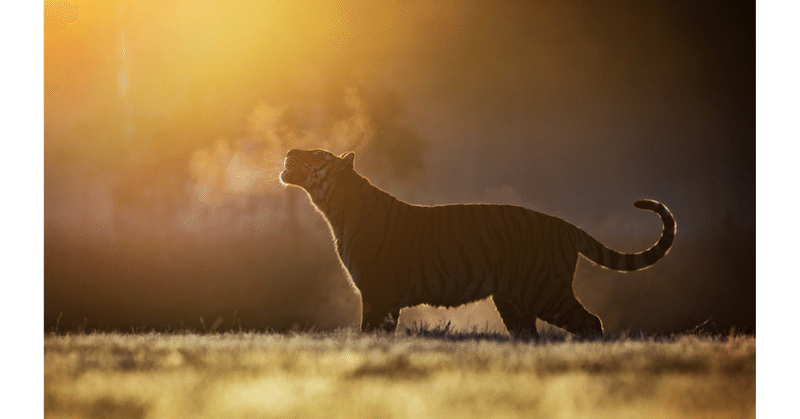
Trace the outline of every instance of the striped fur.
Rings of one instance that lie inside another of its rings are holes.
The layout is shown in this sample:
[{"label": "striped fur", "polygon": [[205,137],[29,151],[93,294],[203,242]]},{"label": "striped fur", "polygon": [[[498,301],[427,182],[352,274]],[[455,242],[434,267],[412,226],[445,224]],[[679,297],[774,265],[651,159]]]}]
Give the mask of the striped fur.
[{"label": "striped fur", "polygon": [[601,320],[587,311],[575,296],[572,283],[579,253],[601,266],[618,271],[635,271],[652,265],[668,252],[674,240],[676,225],[673,217],[664,205],[652,200],[641,200],[634,203],[636,207],[656,212],[662,218],[663,230],[660,240],[648,250],[634,254],[619,253],[608,248],[583,231],[561,219],[516,206],[479,204],[428,206],[412,205],[399,200],[373,185],[353,170],[353,152],[338,157],[326,150],[289,150],[281,177],[282,182],[303,187],[329,224],[341,262],[362,294],[363,308],[362,330],[380,327],[393,330],[401,308],[421,304],[450,307],[492,297],[505,324],[512,334],[536,334],[535,319],[539,318],[576,334],[601,335],[603,331]]}]

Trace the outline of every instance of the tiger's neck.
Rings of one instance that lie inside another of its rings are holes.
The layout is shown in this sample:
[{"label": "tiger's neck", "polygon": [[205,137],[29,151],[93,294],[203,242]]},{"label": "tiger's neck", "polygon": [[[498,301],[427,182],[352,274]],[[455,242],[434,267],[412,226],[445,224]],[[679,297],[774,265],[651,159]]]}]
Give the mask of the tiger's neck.
[{"label": "tiger's neck", "polygon": [[365,178],[352,171],[342,175],[337,181],[329,185],[329,189],[323,198],[317,199],[312,198],[315,205],[327,220],[330,226],[335,239],[339,242],[345,236],[347,232],[356,229],[363,219],[371,214],[374,209],[384,201],[398,200],[397,199],[373,185]]}]

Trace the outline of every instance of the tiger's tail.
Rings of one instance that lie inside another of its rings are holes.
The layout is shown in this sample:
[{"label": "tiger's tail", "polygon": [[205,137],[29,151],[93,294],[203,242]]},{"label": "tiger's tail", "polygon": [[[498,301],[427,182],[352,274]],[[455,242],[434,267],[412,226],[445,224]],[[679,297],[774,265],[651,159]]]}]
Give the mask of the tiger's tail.
[{"label": "tiger's tail", "polygon": [[676,223],[671,213],[666,206],[656,201],[644,199],[634,202],[635,207],[655,212],[660,216],[663,223],[663,232],[658,242],[650,248],[642,252],[632,254],[620,253],[610,249],[599,242],[588,234],[582,235],[578,248],[581,253],[590,260],[601,266],[618,271],[634,271],[646,268],[652,265],[667,254],[673,243],[676,231]]}]

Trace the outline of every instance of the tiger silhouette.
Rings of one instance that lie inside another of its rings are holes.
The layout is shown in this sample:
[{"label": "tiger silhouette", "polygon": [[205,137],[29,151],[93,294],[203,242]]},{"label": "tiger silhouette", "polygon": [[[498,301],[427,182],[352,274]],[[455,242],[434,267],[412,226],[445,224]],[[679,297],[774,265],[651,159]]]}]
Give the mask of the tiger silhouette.
[{"label": "tiger silhouette", "polygon": [[585,232],[562,219],[513,205],[467,204],[425,206],[406,203],[378,188],[354,170],[354,153],[350,152],[337,156],[327,150],[289,150],[280,177],[281,183],[302,187],[329,225],[341,263],[362,295],[362,330],[369,331],[378,328],[393,332],[401,308],[422,304],[453,307],[491,296],[505,325],[512,336],[537,336],[535,323],[536,317],[578,335],[597,336],[604,334],[600,318],[589,312],[576,297],[572,284],[579,253],[598,265],[617,271],[635,271],[649,267],[667,254],[674,241],[676,224],[671,212],[662,204],[652,200],[639,200],[634,203],[635,207],[656,212],[663,222],[663,232],[657,243],[645,251],[633,254],[620,253],[608,248]]}]

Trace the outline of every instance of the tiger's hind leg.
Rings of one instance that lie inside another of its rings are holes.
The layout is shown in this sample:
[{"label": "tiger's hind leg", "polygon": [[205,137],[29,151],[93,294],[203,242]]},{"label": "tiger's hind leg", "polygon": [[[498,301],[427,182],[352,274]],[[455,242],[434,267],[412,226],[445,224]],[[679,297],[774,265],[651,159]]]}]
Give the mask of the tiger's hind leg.
[{"label": "tiger's hind leg", "polygon": [[520,309],[520,304],[516,304],[506,297],[495,295],[492,298],[501,317],[510,335],[515,338],[538,338],[535,322],[535,318],[530,318],[525,316]]},{"label": "tiger's hind leg", "polygon": [[399,310],[386,310],[379,308],[374,308],[363,314],[361,329],[364,332],[372,332],[382,330],[391,333],[395,331],[398,323],[399,315]]},{"label": "tiger's hind leg", "polygon": [[574,334],[581,336],[594,337],[603,335],[603,328],[601,320],[595,315],[589,312],[576,297],[573,287],[573,280],[577,266],[578,252],[571,241],[561,241],[553,252],[561,254],[551,262],[550,278],[540,278],[546,285],[543,290],[536,289],[525,306],[531,314],[547,322],[562,328]]},{"label": "tiger's hind leg", "polygon": [[546,300],[529,304],[531,311],[535,312],[536,316],[549,323],[553,324],[579,336],[594,337],[602,336],[604,334],[602,323],[599,317],[589,312],[580,302],[575,295],[571,286],[564,286],[557,290],[554,295],[547,297]]}]

